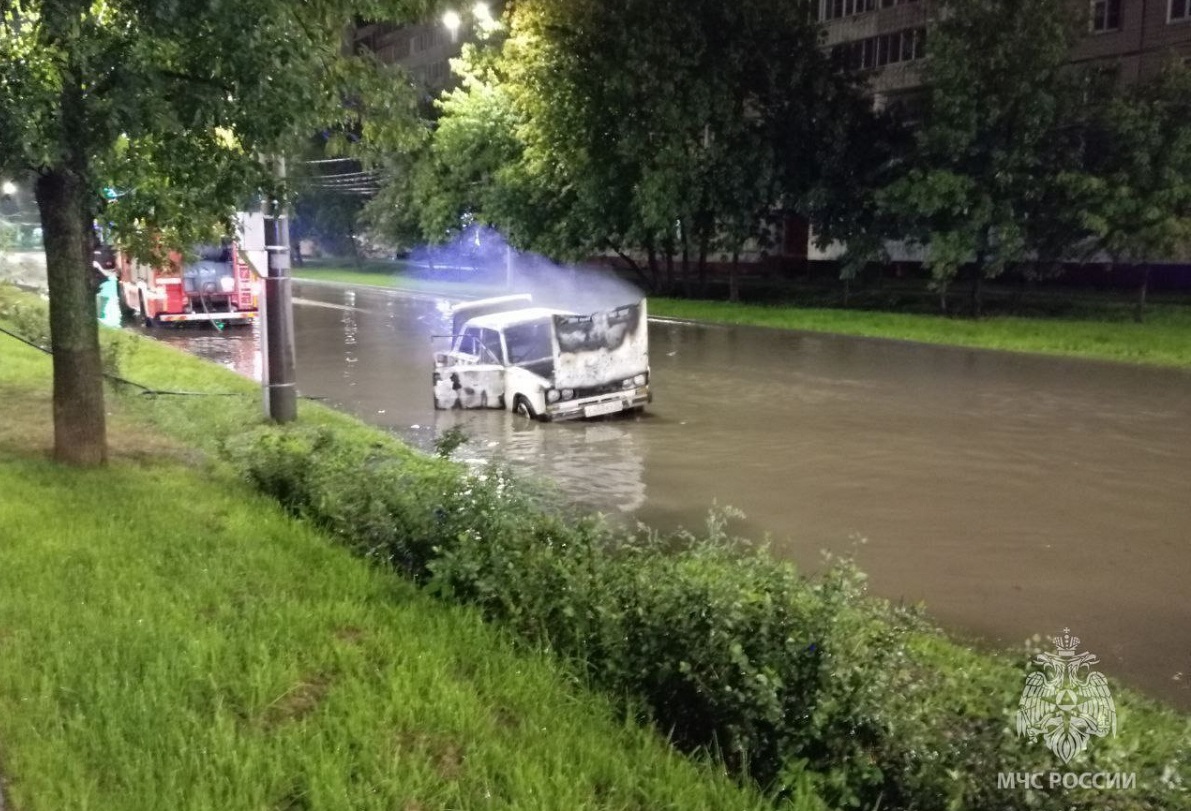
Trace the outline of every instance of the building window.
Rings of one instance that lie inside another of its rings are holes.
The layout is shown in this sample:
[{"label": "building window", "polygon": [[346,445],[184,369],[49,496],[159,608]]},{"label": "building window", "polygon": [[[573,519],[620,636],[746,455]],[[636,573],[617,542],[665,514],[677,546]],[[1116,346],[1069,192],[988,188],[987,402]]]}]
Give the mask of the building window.
[{"label": "building window", "polygon": [[883,67],[887,65],[918,60],[926,57],[926,28],[918,27],[852,41],[835,46],[832,50],[833,56],[846,68],[852,70],[867,70]]},{"label": "building window", "polygon": [[863,13],[873,11],[878,8],[888,8],[903,4],[917,2],[917,0],[821,0],[820,7],[820,20],[824,21],[852,16]]},{"label": "building window", "polygon": [[836,19],[874,10],[876,0],[822,0],[820,19],[825,20]]},{"label": "building window", "polygon": [[1191,19],[1191,0],[1170,0],[1169,15],[1169,20],[1171,21]]},{"label": "building window", "polygon": [[1121,0],[1093,0],[1092,4],[1091,27],[1094,32],[1100,32],[1117,30],[1120,26],[1120,20]]}]

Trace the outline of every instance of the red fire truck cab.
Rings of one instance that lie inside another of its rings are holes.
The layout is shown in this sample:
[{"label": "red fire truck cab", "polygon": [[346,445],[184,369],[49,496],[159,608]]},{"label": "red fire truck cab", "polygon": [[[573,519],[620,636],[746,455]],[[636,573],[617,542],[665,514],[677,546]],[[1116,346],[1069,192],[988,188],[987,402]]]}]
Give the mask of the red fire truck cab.
[{"label": "red fire truck cab", "polygon": [[116,271],[120,304],[125,313],[137,315],[148,325],[182,322],[217,322],[221,324],[249,324],[257,318],[260,291],[259,276],[240,248],[232,242],[225,245],[199,247],[190,258],[172,252],[163,266],[143,264],[121,253],[116,259]]}]

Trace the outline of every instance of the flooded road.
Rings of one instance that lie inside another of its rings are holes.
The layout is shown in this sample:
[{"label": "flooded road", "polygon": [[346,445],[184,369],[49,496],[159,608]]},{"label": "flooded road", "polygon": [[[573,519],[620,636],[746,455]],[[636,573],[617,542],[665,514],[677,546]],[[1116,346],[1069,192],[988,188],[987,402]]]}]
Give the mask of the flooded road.
[{"label": "flooded road", "polygon": [[[699,526],[713,502],[739,507],[748,517],[735,528],[742,536],[770,535],[774,553],[814,569],[823,550],[854,552],[876,593],[893,599],[925,601],[932,616],[957,634],[1014,649],[1035,632],[1045,636],[1069,627],[1101,661],[1097,669],[1191,709],[1191,373],[803,333],[657,322],[650,327],[655,402],[643,417],[545,426],[500,412],[437,412],[432,407],[429,335],[445,332],[446,301],[302,283],[294,288],[299,388],[427,449],[444,428],[460,424],[474,440],[459,453],[475,458],[504,457],[553,481],[562,492],[596,509],[663,528]],[[252,333],[160,332],[166,339],[249,375],[260,373]]]}]

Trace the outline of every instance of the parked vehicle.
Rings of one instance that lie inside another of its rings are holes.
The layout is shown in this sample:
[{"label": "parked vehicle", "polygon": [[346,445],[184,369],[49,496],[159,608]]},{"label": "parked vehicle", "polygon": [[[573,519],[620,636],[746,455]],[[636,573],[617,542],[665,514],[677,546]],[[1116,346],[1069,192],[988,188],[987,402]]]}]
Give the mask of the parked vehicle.
[{"label": "parked vehicle", "polygon": [[530,295],[515,295],[477,301],[454,307],[452,335],[440,337],[449,341],[449,350],[435,352],[433,380],[436,409],[482,408],[505,409],[544,421],[588,418],[630,410],[640,410],[651,401],[646,300],[587,315],[534,306]]},{"label": "parked vehicle", "polygon": [[[115,256],[115,271],[121,308],[127,313],[136,314],[147,324],[190,322],[217,322],[221,324],[249,324],[257,318],[260,294],[260,274],[263,270],[263,250],[247,251],[240,242],[230,241],[225,244],[197,247],[188,258],[174,251],[159,266],[141,263],[122,253]],[[244,242],[263,246],[263,221],[259,213],[242,213],[238,218],[238,230]]]}]

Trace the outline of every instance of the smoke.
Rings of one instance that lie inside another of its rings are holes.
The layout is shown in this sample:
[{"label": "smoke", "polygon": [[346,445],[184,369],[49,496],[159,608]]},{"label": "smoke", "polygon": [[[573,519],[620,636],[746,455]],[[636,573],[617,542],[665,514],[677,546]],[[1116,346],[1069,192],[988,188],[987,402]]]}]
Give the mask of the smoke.
[{"label": "smoke", "polygon": [[503,236],[493,229],[472,225],[452,242],[444,245],[423,247],[410,252],[410,261],[421,266],[420,273],[424,278],[468,285],[496,286],[509,293],[531,293],[535,305],[567,310],[583,314],[637,302],[645,296],[640,289],[616,274],[612,269],[562,265],[540,255],[511,249]]}]

